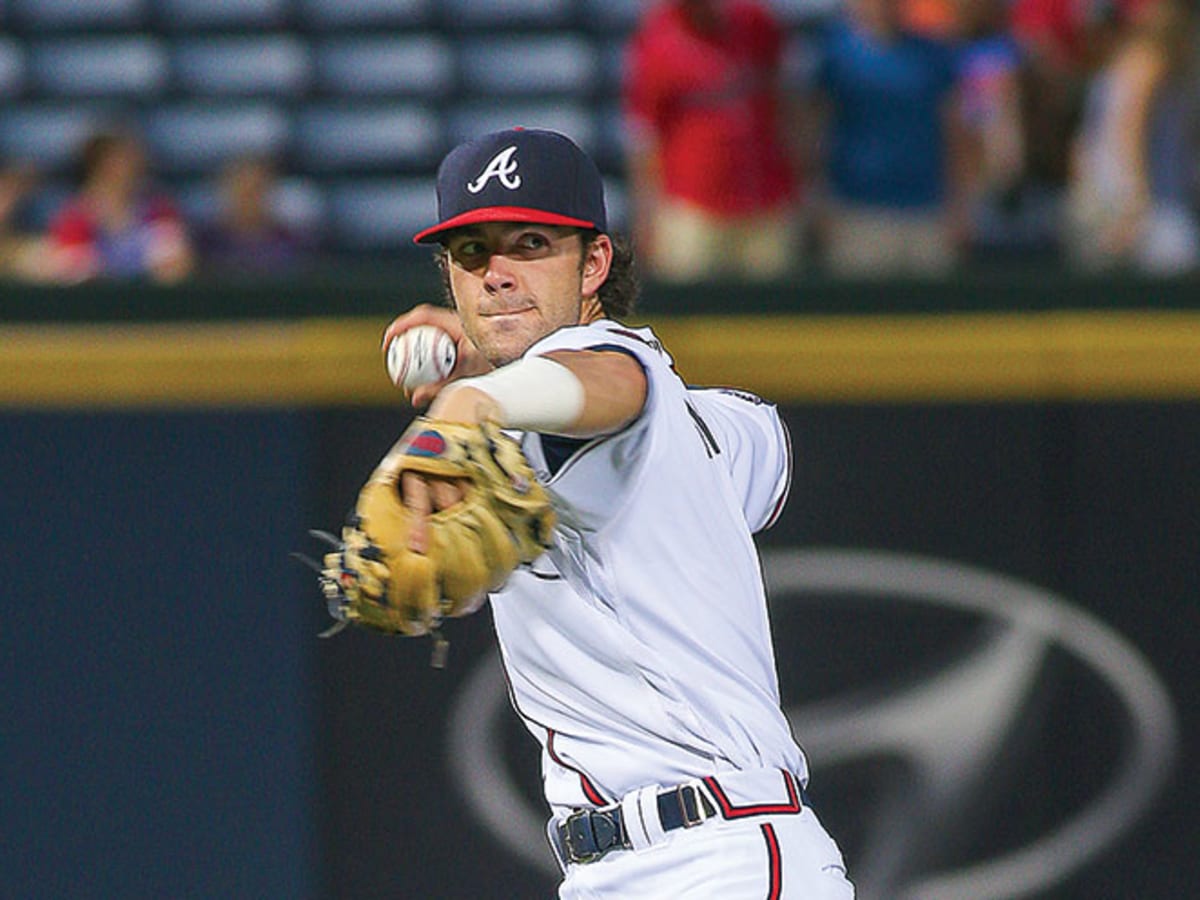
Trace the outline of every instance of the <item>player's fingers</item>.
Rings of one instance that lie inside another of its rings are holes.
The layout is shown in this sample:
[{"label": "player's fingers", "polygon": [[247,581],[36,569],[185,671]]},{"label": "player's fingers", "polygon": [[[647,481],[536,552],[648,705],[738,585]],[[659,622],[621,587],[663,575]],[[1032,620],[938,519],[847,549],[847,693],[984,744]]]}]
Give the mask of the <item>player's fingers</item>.
[{"label": "player's fingers", "polygon": [[423,303],[397,317],[384,330],[381,347],[385,353],[392,339],[414,326],[427,324],[437,326],[451,335],[457,342],[463,335],[461,324],[453,311],[446,308]]},{"label": "player's fingers", "polygon": [[410,396],[406,390],[406,396],[414,407],[423,408],[429,405],[437,395],[440,390],[448,383],[448,379],[415,387]]},{"label": "player's fingers", "polygon": [[430,484],[432,495],[432,505],[434,510],[441,510],[449,508],[462,500],[464,491],[461,484],[456,481],[441,479],[436,479]]},{"label": "player's fingers", "polygon": [[421,305],[395,318],[385,329],[382,337],[381,348],[385,353],[391,341],[416,324],[420,324],[419,319]]},{"label": "player's fingers", "polygon": [[413,553],[425,554],[428,549],[428,518],[432,508],[432,500],[429,482],[419,474],[406,471],[402,476],[401,486],[404,503],[411,515],[408,543],[408,547]]}]

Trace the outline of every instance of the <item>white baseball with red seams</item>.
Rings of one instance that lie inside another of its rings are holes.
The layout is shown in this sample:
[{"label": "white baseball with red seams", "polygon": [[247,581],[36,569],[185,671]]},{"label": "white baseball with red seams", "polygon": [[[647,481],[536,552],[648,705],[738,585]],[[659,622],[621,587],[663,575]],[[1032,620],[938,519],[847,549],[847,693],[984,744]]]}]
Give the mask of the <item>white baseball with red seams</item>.
[{"label": "white baseball with red seams", "polygon": [[408,329],[392,340],[388,346],[386,356],[386,368],[393,383],[409,392],[419,386],[443,380],[453,369],[457,356],[457,349],[453,338],[446,331],[431,325],[418,325]]}]

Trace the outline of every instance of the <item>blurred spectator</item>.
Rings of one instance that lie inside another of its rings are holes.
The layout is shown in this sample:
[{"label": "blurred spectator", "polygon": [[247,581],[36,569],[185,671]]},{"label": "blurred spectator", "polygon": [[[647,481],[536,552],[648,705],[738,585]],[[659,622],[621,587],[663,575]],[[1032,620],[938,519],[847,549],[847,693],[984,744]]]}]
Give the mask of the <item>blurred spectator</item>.
[{"label": "blurred spectator", "polygon": [[1012,0],[1009,16],[1011,33],[1021,46],[1024,60],[1022,75],[1022,105],[1027,137],[1027,171],[1032,180],[1049,188],[1061,190],[1067,182],[1069,148],[1077,127],[1085,88],[1112,30],[1114,12],[1120,5],[1131,5],[1142,0]]},{"label": "blurred spectator", "polygon": [[148,187],[146,154],[139,138],[129,131],[101,131],[86,139],[78,160],[80,190],[55,214],[49,229],[49,274],[52,280],[73,283],[96,277],[123,278],[147,277],[162,283],[177,282],[191,273],[195,261],[185,225],[170,199]]},{"label": "blurred spectator", "polygon": [[970,243],[975,246],[1005,242],[1008,223],[1020,213],[1025,165],[1025,130],[1021,101],[1022,57],[1019,45],[1007,30],[1007,0],[957,0],[957,12],[953,32],[960,43],[958,58],[958,113],[963,133],[964,193],[970,216]]},{"label": "blurred spectator", "polygon": [[792,268],[796,255],[795,181],[780,118],[782,57],[785,33],[766,5],[754,0],[670,0],[656,4],[643,18],[630,46],[625,102],[631,140],[629,166],[634,242],[651,275],[667,280],[692,281],[717,273],[762,280],[780,277]]},{"label": "blurred spectator", "polygon": [[1072,261],[1085,270],[1125,265],[1152,274],[1172,274],[1195,268],[1200,260],[1200,236],[1192,207],[1191,178],[1197,149],[1186,94],[1195,79],[1189,78],[1194,22],[1185,0],[1155,0],[1133,11],[1088,89],[1082,124],[1074,148],[1069,199],[1069,248]]},{"label": "blurred spectator", "polygon": [[15,278],[23,280],[37,280],[44,270],[45,242],[40,236],[31,233],[20,224],[21,211],[38,186],[39,180],[37,171],[29,164],[15,164],[0,169],[0,278]]},{"label": "blurred spectator", "polygon": [[276,215],[274,204],[278,186],[276,169],[270,160],[259,157],[244,157],[233,160],[222,169],[219,176],[219,207],[215,219],[200,230],[198,241],[203,269],[215,273],[259,276],[289,274],[303,267],[315,249],[312,236],[290,227]]},{"label": "blurred spectator", "polygon": [[822,35],[816,79],[815,114],[823,121],[826,205],[820,228],[827,261],[832,272],[848,276],[943,275],[955,264],[958,244],[966,234],[965,163],[954,105],[956,79],[955,54],[949,45],[912,34],[901,25],[902,0],[848,0],[844,16],[831,23]]},{"label": "blurred spectator", "polygon": [[952,39],[961,31],[961,12],[959,4],[956,0],[902,0],[900,16],[900,20],[905,30],[928,38],[948,40]]}]

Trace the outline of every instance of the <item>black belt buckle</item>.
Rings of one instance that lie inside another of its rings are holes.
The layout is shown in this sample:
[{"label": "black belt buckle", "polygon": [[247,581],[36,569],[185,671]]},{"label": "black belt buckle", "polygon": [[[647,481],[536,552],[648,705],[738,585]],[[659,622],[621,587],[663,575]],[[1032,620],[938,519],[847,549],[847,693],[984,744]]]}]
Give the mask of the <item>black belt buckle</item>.
[{"label": "black belt buckle", "polygon": [[594,810],[580,810],[568,816],[562,825],[562,836],[565,852],[569,862],[578,863],[590,863],[602,858],[608,851],[622,846],[619,824],[615,812],[606,812]]},{"label": "black belt buckle", "polygon": [[695,785],[689,784],[681,785],[676,791],[676,795],[682,816],[682,824],[684,828],[691,828],[705,821],[705,817],[699,789]]}]

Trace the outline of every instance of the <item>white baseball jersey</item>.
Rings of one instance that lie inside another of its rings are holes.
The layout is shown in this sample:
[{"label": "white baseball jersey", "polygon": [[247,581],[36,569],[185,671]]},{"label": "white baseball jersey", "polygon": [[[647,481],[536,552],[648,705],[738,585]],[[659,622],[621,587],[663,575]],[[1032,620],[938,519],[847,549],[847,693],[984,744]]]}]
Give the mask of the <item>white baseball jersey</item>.
[{"label": "white baseball jersey", "polygon": [[702,776],[747,769],[783,768],[807,780],[806,763],[781,710],[761,569],[751,534],[771,523],[783,505],[791,476],[787,433],[773,406],[739,390],[689,389],[674,371],[671,360],[649,329],[630,329],[610,319],[562,329],[537,342],[525,355],[540,355],[555,350],[619,349],[635,357],[645,371],[649,391],[641,414],[622,431],[583,442],[527,432],[522,448],[552,496],[559,518],[554,547],[532,565],[518,570],[491,599],[496,629],[515,708],[543,747],[545,795],[556,814],[579,806],[602,806],[646,785],[672,786]]}]

